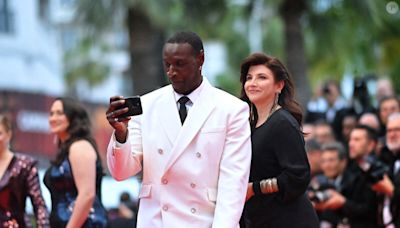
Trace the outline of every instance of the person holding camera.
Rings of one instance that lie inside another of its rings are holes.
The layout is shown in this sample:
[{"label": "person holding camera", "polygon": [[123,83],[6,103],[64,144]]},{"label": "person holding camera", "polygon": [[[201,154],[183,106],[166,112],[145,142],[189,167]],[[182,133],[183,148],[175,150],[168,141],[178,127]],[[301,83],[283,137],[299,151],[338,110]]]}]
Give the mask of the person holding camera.
[{"label": "person holding camera", "polygon": [[137,224],[138,228],[185,227],[213,227],[234,228],[238,227],[245,200],[251,160],[250,126],[248,122],[249,108],[245,102],[227,93],[212,86],[202,74],[204,55],[203,43],[198,35],[192,32],[178,32],[168,39],[163,48],[164,69],[171,84],[144,95],[141,98],[143,114],[131,117],[120,117],[121,114],[128,112],[128,108],[120,108],[126,102],[122,96],[110,97],[110,104],[106,114],[108,122],[114,129],[107,152],[107,161],[110,172],[115,179],[124,180],[143,170],[143,181],[139,196],[140,200]]},{"label": "person holding camera", "polygon": [[[347,180],[343,182],[341,191],[329,190],[330,197],[327,201],[318,206],[322,209],[329,209],[336,210],[341,217],[341,223],[347,224],[351,227],[377,227],[380,222],[378,219],[378,198],[374,189],[380,188],[385,189],[388,180],[387,173],[387,166],[378,160],[373,151],[377,142],[376,132],[370,127],[363,125],[358,125],[351,131],[349,143],[349,158],[354,160],[346,169]],[[352,175],[347,175],[348,172]]]},{"label": "person holding camera", "polygon": [[314,206],[317,211],[320,221],[320,226],[325,228],[330,227],[336,227],[340,220],[339,216],[334,210],[328,209],[323,209],[323,203],[327,201],[330,197],[330,190],[334,190],[340,192],[342,188],[344,180],[350,176],[344,174],[347,163],[347,155],[346,151],[344,147],[341,143],[337,142],[331,142],[323,145],[321,151],[321,168],[323,173],[316,176],[312,179],[310,183],[310,187],[308,191],[308,195]]},{"label": "person holding camera", "polygon": [[381,161],[389,166],[389,170],[388,175],[390,179],[393,183],[393,188],[385,192],[385,197],[383,201],[383,205],[382,216],[384,224],[388,225],[392,224],[392,227],[400,227],[400,161],[400,112],[395,112],[390,115],[387,119],[386,132],[386,144],[383,148],[381,152],[380,157]]}]

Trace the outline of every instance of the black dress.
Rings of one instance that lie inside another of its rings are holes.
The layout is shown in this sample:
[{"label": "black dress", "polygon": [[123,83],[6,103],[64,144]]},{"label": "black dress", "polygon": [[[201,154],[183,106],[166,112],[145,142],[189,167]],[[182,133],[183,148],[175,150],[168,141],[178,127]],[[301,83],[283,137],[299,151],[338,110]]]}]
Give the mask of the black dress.
[{"label": "black dress", "polygon": [[304,146],[304,140],[297,122],[289,112],[283,109],[279,109],[273,113],[265,123],[252,131],[252,158],[250,176],[250,182],[260,181],[264,179],[276,177],[279,188],[279,192],[271,194],[262,194],[254,196],[246,202],[244,216],[251,223],[251,227],[255,227],[259,228],[264,227],[319,227],[319,223],[315,211],[305,193],[310,180],[310,169]]},{"label": "black dress", "polygon": [[[78,192],[75,184],[71,167],[71,166],[67,155],[60,165],[52,165],[46,172],[44,178],[44,183],[51,193],[52,207],[50,218],[51,227],[66,227],[71,215]],[[96,196],[88,218],[85,222],[82,227],[88,228],[97,227],[106,227],[107,223],[107,213],[101,202],[101,182],[103,174],[101,162],[98,158],[96,164]]]},{"label": "black dress", "polygon": [[21,227],[19,228],[30,227],[25,222],[24,218],[25,214],[25,207],[26,199],[29,195],[33,206],[36,218],[37,227],[49,227],[48,214],[44,199],[43,198],[41,193],[38,174],[38,170],[36,166],[37,161],[29,156],[18,154],[15,153],[5,172],[0,180],[0,227]]}]

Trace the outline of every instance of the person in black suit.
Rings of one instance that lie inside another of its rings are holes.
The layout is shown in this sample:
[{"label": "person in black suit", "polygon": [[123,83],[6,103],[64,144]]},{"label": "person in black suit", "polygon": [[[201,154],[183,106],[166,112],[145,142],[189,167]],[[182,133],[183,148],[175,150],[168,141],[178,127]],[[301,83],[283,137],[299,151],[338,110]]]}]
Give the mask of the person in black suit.
[{"label": "person in black suit", "polygon": [[298,104],[294,99],[294,90],[292,78],[285,67],[277,58],[261,53],[255,53],[245,58],[241,66],[242,99],[249,103],[250,109],[250,122],[252,129],[252,158],[249,184],[246,199],[244,218],[251,227],[319,227],[318,220],[315,211],[305,193],[310,180],[310,168],[305,151],[303,134],[301,128],[302,113]]},{"label": "person in black suit", "polygon": [[341,216],[341,224],[346,224],[353,228],[361,227],[359,228],[377,227],[381,223],[378,212],[378,207],[379,199],[377,195],[377,189],[384,190],[388,179],[386,172],[386,167],[383,163],[379,161],[374,153],[374,149],[377,142],[377,136],[375,131],[371,128],[365,125],[358,125],[351,131],[349,143],[349,156],[354,162],[350,163],[345,172],[341,191],[331,190],[329,192],[330,198],[326,201],[319,205],[320,209],[328,210],[326,209],[334,210]]},{"label": "person in black suit", "polygon": [[328,209],[320,209],[318,206],[330,198],[329,190],[332,189],[340,192],[342,188],[343,184],[349,176],[344,174],[347,162],[347,152],[342,144],[338,142],[334,142],[332,143],[328,143],[323,145],[321,151],[321,165],[322,173],[316,176],[311,179],[310,186],[308,191],[308,195],[310,199],[313,203],[313,205],[317,212],[320,222],[321,227],[336,227],[340,220],[340,217],[336,211]]},{"label": "person in black suit", "polygon": [[386,144],[382,150],[380,156],[381,161],[389,166],[389,170],[388,175],[393,184],[392,188],[388,191],[384,192],[385,194],[384,200],[382,202],[382,217],[384,225],[392,224],[396,227],[400,227],[400,161],[400,112],[390,114],[387,121],[386,130]]}]

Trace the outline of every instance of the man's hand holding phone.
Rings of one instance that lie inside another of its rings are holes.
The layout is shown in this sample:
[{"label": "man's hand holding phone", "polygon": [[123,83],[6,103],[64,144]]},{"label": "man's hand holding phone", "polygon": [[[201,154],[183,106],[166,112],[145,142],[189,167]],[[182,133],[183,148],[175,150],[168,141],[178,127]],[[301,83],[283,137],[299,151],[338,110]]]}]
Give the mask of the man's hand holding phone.
[{"label": "man's hand holding phone", "polygon": [[139,96],[129,97],[125,98],[122,96],[115,96],[110,98],[110,103],[108,109],[106,113],[107,119],[109,123],[115,130],[115,136],[117,141],[123,143],[126,141],[127,133],[127,127],[128,123],[131,118],[131,116],[138,115],[142,114],[142,110],[140,98]]}]

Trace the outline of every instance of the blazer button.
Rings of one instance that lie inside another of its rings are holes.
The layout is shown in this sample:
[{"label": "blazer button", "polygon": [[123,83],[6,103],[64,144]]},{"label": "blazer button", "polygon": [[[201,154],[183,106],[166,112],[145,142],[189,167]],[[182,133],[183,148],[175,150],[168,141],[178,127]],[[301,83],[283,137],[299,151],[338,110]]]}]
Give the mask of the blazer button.
[{"label": "blazer button", "polygon": [[165,205],[161,208],[165,211],[168,211],[168,207],[169,206]]},{"label": "blazer button", "polygon": [[191,183],[190,185],[193,189],[194,187],[195,189],[196,185],[195,183]]},{"label": "blazer button", "polygon": [[196,155],[197,158],[201,158],[201,153],[199,152],[197,152]]},{"label": "blazer button", "polygon": [[166,185],[167,183],[168,185],[168,180],[166,179],[162,179],[162,184]]},{"label": "blazer button", "polygon": [[195,208],[191,208],[191,213],[194,213],[192,214],[196,213],[196,209]]},{"label": "blazer button", "polygon": [[161,156],[163,154],[163,150],[162,149],[158,149],[158,152]]}]

